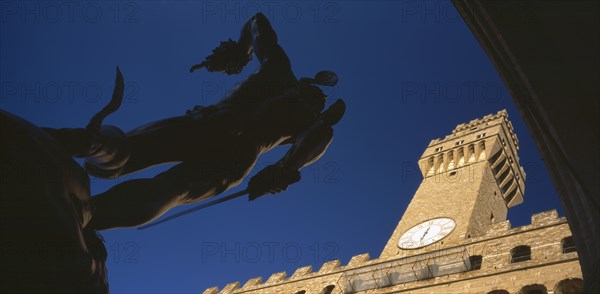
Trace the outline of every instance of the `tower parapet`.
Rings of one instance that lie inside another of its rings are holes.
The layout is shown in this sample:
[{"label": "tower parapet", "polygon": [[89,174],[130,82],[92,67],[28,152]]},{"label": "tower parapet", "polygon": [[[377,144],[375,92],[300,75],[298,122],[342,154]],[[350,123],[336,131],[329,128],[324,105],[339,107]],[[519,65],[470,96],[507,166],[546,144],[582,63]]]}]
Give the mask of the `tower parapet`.
[{"label": "tower parapet", "polygon": [[473,120],[468,123],[458,124],[451,134],[442,139],[434,139],[430,143],[419,160],[419,165],[424,178],[450,173],[454,174],[460,169],[483,161],[487,161],[492,170],[493,175],[508,208],[523,202],[524,186],[526,174],[520,164],[518,155],[519,143],[508,117],[506,110],[502,110],[495,114],[487,115],[480,119]]},{"label": "tower parapet", "polygon": [[[467,293],[472,290],[469,285],[481,285],[479,290],[489,291],[492,283],[503,283],[497,281],[510,281],[509,277],[515,277],[515,272],[528,271],[529,275],[520,275],[520,281],[541,280],[554,281],[565,275],[582,276],[573,265],[577,265],[577,253],[562,253],[561,240],[571,235],[565,217],[559,218],[554,210],[533,214],[531,224],[513,228],[508,221],[499,223],[492,227],[486,235],[470,239],[462,244],[447,248],[433,248],[427,251],[404,256],[383,257],[372,259],[368,253],[353,256],[347,264],[343,264],[338,260],[331,260],[319,266],[315,272],[312,266],[299,267],[290,277],[284,272],[274,273],[264,281],[262,277],[251,278],[244,283],[237,282],[229,283],[221,289],[214,287],[206,289],[202,294],[232,294],[297,293],[324,293],[331,294],[354,293],[370,293],[381,294],[385,293],[421,290],[424,286],[436,293]],[[511,248],[531,239],[535,240],[533,247],[538,260],[519,263],[511,263],[510,254]],[[554,265],[549,270],[553,273],[541,277],[534,275],[541,265],[548,263]],[[484,262],[476,262],[476,256],[482,257]],[[519,284],[507,282],[515,289]],[[487,279],[487,281],[472,282],[477,279]]]}]

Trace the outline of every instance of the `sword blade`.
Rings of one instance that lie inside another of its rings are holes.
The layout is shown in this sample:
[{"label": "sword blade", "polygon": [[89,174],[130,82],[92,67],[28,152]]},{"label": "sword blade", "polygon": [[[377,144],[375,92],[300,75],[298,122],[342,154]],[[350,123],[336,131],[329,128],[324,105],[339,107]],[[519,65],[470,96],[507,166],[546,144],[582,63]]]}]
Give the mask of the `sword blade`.
[{"label": "sword blade", "polygon": [[242,196],[248,194],[248,190],[245,189],[227,196],[222,197],[202,204],[196,206],[182,211],[169,216],[161,220],[156,221],[145,225],[140,226],[136,229],[143,230],[157,225],[171,220],[205,208]]}]

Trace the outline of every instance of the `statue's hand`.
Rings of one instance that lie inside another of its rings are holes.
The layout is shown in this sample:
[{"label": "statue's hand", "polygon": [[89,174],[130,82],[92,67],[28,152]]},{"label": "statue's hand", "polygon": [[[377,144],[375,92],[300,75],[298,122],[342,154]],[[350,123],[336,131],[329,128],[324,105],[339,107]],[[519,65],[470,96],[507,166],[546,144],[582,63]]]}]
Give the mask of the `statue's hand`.
[{"label": "statue's hand", "polygon": [[188,70],[191,72],[205,67],[210,72],[224,72],[230,75],[240,73],[246,64],[251,60],[252,56],[251,51],[245,48],[238,43],[230,39],[228,41],[222,42],[218,47],[214,49],[212,54],[205,58],[205,60],[201,63],[193,66]]},{"label": "statue's hand", "polygon": [[200,114],[204,116],[210,115],[211,114],[217,111],[218,109],[213,105],[205,106],[197,105],[190,109],[186,110],[186,114],[188,115],[193,114]]},{"label": "statue's hand", "polygon": [[261,196],[268,194],[275,194],[286,190],[289,185],[299,181],[301,177],[298,170],[286,168],[279,165],[269,165],[254,176],[250,181],[248,185],[249,199],[251,201]]}]

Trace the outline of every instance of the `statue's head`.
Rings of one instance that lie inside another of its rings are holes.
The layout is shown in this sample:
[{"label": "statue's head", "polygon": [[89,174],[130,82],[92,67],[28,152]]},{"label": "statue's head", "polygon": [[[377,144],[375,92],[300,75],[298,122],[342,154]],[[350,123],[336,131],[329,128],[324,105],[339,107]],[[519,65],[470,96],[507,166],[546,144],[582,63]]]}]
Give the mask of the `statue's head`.
[{"label": "statue's head", "polygon": [[300,87],[300,94],[302,98],[306,101],[308,101],[310,105],[315,107],[315,112],[320,113],[323,109],[325,105],[325,101],[327,97],[320,88],[315,85],[328,86],[335,86],[338,81],[338,77],[334,72],[330,71],[320,71],[312,78],[301,78],[299,81]]}]

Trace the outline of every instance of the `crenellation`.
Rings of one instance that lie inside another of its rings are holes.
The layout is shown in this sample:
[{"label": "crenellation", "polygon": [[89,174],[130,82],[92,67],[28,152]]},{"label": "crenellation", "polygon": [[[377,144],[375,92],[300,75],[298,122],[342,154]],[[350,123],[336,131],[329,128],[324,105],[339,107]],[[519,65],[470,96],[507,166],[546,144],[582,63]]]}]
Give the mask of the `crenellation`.
[{"label": "crenellation", "polygon": [[220,294],[229,294],[231,293],[240,287],[240,283],[238,282],[234,282],[226,285],[219,293]]},{"label": "crenellation", "polygon": [[480,119],[476,119],[472,120],[468,123],[464,123],[457,125],[453,132],[460,132],[466,130],[477,130],[481,124],[485,126],[488,125],[492,122],[498,120],[502,120],[508,122],[508,116],[506,110],[501,110],[497,114],[493,114],[487,115]]},{"label": "crenellation", "polygon": [[[513,139],[517,137],[512,132],[512,127],[507,123],[499,118],[508,114],[501,112],[499,114],[490,116],[485,119],[479,120],[475,120],[477,125],[481,125],[484,127],[474,129],[472,124],[460,125],[449,135],[446,136],[443,140],[439,139],[433,140],[423,154],[419,162],[423,176],[426,177],[448,172],[455,168],[468,165],[491,158],[495,154],[501,151],[507,154],[504,156],[514,159],[515,163],[510,165],[512,169],[515,169],[511,174],[506,183],[514,177],[516,177],[517,186],[520,186],[511,205],[515,205],[521,202],[523,192],[521,178],[524,179],[524,174],[521,175],[522,168],[518,163],[518,157],[515,152],[518,146],[517,142]],[[506,138],[514,137],[509,145]],[[514,150],[508,145],[515,146]],[[508,189],[509,193],[513,189]]]},{"label": "crenellation", "polygon": [[534,214],[531,217],[531,224],[534,225],[545,225],[554,222],[558,221],[558,215],[557,211],[553,209],[554,210],[546,211]]},{"label": "crenellation", "polygon": [[[517,293],[521,287],[533,281],[553,285],[565,279],[581,278],[581,274],[577,267],[577,253],[562,253],[561,240],[571,234],[565,221],[542,226],[527,225],[509,229],[511,223],[507,221],[495,224],[495,228],[503,227],[503,231],[475,238],[464,244],[468,248],[469,256],[481,254],[483,262],[479,270],[451,273],[423,281],[408,282],[388,287],[356,292],[365,294],[369,293],[378,294],[406,291],[417,293],[457,293],[463,291],[478,293],[488,293],[492,288],[508,290]],[[334,286],[334,293],[346,293],[339,290],[344,284],[344,274],[359,268],[365,269],[372,266],[376,268],[386,268],[385,263],[397,262],[403,258],[368,260],[368,254],[361,254],[353,257],[346,267],[340,267],[340,260],[326,262],[317,273],[307,274],[313,270],[311,266],[299,267],[289,279],[280,279],[285,276],[284,272],[274,274],[279,282],[260,283],[261,278],[252,279],[234,293],[297,293],[304,290],[308,293],[320,293],[326,286]],[[519,245],[531,245],[531,260],[517,263],[511,263],[511,249]],[[427,263],[452,259],[458,247],[447,249],[435,247],[430,249],[432,258]],[[414,258],[405,257],[407,268],[413,267]],[[552,211],[537,214],[552,218]],[[215,288],[211,288],[203,293],[217,294]],[[556,218],[557,221],[565,218]],[[220,293],[228,293],[224,290]]]},{"label": "crenellation", "polygon": [[265,283],[266,284],[271,284],[278,283],[284,281],[287,275],[288,274],[285,271],[281,272],[275,273],[270,276]]},{"label": "crenellation", "polygon": [[365,262],[369,261],[370,257],[370,254],[368,253],[363,253],[365,254],[356,255],[352,257],[347,266],[350,267],[355,267],[365,263]]},{"label": "crenellation", "polygon": [[297,269],[296,270],[293,274],[290,279],[296,279],[307,275],[311,273],[313,269],[313,268],[310,264],[309,266],[305,266]]},{"label": "crenellation", "polygon": [[262,284],[263,280],[263,278],[261,277],[257,277],[248,280],[241,289],[243,290],[247,290],[254,287],[259,285]]},{"label": "crenellation", "polygon": [[340,260],[333,260],[325,263],[322,266],[318,272],[319,274],[328,273],[335,270],[339,268],[341,263]]},{"label": "crenellation", "polygon": [[205,294],[218,294],[219,288],[217,287],[212,287],[207,289],[202,293]]}]

